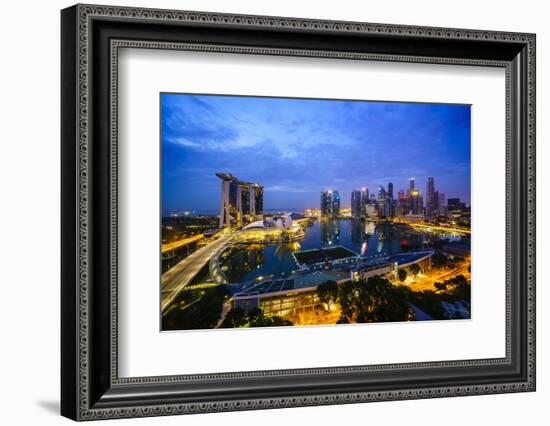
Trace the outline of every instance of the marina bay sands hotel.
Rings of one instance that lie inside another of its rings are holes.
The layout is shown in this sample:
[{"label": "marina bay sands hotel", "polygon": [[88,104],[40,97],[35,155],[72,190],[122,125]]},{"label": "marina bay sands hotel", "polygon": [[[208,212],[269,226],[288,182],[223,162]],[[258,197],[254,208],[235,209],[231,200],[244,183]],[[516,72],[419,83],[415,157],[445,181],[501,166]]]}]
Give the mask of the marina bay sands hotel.
[{"label": "marina bay sands hotel", "polygon": [[216,173],[216,176],[222,180],[220,210],[220,229],[227,228],[240,228],[252,222],[263,219],[263,186],[256,183],[246,182],[241,181],[228,173]]}]

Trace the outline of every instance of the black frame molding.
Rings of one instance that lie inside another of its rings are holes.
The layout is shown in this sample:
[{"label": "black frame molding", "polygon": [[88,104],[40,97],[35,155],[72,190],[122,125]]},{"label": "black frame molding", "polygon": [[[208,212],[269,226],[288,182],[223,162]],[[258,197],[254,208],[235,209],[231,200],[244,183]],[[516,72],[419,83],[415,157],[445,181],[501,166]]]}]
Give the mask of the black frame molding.
[{"label": "black frame molding", "polygon": [[[535,35],[530,34],[285,18],[84,5],[76,5],[61,12],[61,100],[62,221],[61,344],[61,414],[75,420],[84,420],[375,401],[527,391],[535,391]],[[179,376],[119,378],[117,362],[117,118],[118,52],[119,48],[143,48],[230,52],[240,54],[289,55],[361,60],[375,60],[502,67],[506,70],[507,136],[506,190],[507,194],[506,229],[507,325],[506,358],[366,366],[352,366]]]}]

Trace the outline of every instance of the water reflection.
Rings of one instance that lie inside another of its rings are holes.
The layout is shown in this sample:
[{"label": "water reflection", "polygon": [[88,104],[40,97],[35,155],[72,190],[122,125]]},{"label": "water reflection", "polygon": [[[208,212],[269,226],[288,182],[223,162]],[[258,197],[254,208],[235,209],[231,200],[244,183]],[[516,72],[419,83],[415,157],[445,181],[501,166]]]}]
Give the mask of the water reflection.
[{"label": "water reflection", "polygon": [[297,242],[267,246],[261,245],[235,247],[225,254],[225,258],[222,263],[222,267],[230,282],[240,282],[268,275],[281,276],[290,274],[297,266],[292,255],[295,251],[307,250],[336,245],[341,245],[363,256],[388,255],[408,250],[420,249],[429,238],[422,234],[405,230],[391,224],[381,224],[348,219],[333,220],[325,219],[315,221],[305,228],[306,234],[303,240]]},{"label": "water reflection", "polygon": [[279,260],[290,256],[295,252],[300,250],[302,245],[298,242],[292,242],[290,243],[282,244],[275,246],[275,254]]},{"label": "water reflection", "polygon": [[352,242],[355,244],[362,243],[366,237],[366,235],[364,231],[364,222],[360,221],[362,220],[353,219],[351,221],[351,234]]},{"label": "water reflection", "polygon": [[235,282],[240,280],[242,276],[245,276],[255,272],[256,270],[260,270],[265,261],[265,256],[264,247],[259,245],[249,245],[247,246],[233,247],[225,254],[226,258],[222,263],[222,269],[230,282]]},{"label": "water reflection", "polygon": [[321,242],[325,244],[334,245],[338,244],[340,239],[340,226],[341,220],[333,219],[321,219],[320,223],[321,229]]}]

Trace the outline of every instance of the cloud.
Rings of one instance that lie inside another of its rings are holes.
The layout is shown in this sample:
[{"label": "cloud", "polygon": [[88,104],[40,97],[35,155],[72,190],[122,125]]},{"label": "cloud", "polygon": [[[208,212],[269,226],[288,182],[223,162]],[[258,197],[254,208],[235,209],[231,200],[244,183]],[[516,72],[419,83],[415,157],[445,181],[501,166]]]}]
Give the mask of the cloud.
[{"label": "cloud", "polygon": [[265,186],[264,191],[274,192],[295,193],[306,193],[311,191],[311,187],[302,187],[298,185],[273,185],[269,186]]},{"label": "cloud", "polygon": [[319,191],[329,188],[337,189],[348,198],[348,191],[365,186],[374,189],[391,181],[395,191],[407,187],[409,177],[416,177],[418,187],[425,187],[426,176],[435,176],[438,188],[449,195],[448,187],[459,196],[469,199],[470,165],[469,113],[465,107],[443,105],[283,99],[228,96],[202,96],[170,94],[162,97],[162,135],[163,189],[168,205],[214,206],[218,199],[218,182],[215,172],[230,172],[244,180],[261,182],[265,188],[265,202],[292,207],[318,204]]},{"label": "cloud", "polygon": [[290,101],[282,101],[284,105],[280,105],[281,100],[260,100],[267,107],[256,109],[253,104],[258,98],[236,98],[220,97],[234,107],[230,108],[217,97],[205,97],[198,102],[196,96],[183,96],[171,95],[163,106],[163,140],[189,148],[205,152],[210,151],[228,152],[255,149],[269,152],[283,159],[295,159],[311,150],[320,146],[351,146],[354,142],[344,129],[327,123],[326,108],[318,109],[318,116],[307,110],[295,108],[290,116],[285,107]]}]

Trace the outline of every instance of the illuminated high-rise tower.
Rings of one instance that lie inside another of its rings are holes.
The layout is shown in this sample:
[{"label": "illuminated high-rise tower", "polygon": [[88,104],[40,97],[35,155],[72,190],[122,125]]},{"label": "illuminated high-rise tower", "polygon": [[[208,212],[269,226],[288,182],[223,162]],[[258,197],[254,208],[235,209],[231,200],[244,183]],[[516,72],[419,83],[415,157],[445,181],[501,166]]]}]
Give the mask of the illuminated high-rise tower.
[{"label": "illuminated high-rise tower", "polygon": [[409,181],[409,185],[408,194],[412,193],[415,189],[415,178],[410,178]]},{"label": "illuminated high-rise tower", "polygon": [[388,184],[387,196],[391,199],[389,200],[393,200],[394,196],[393,188],[393,184],[394,183],[390,182]]},{"label": "illuminated high-rise tower", "polygon": [[332,192],[332,216],[337,218],[340,214],[340,197],[339,192],[336,190]]},{"label": "illuminated high-rise tower", "polygon": [[321,215],[324,216],[330,216],[332,212],[332,191],[328,190],[329,191],[325,191],[321,192]]},{"label": "illuminated high-rise tower", "polygon": [[428,177],[427,183],[426,200],[426,216],[430,218],[437,215],[438,205],[433,177]]},{"label": "illuminated high-rise tower", "polygon": [[363,200],[362,191],[358,190],[353,190],[351,194],[351,213],[353,218],[355,219],[359,219],[362,217],[363,213],[362,200]]},{"label": "illuminated high-rise tower", "polygon": [[367,212],[367,206],[369,203],[369,192],[368,188],[364,187],[366,188],[362,188],[361,193],[361,216],[365,216]]},{"label": "illuminated high-rise tower", "polygon": [[263,187],[257,183],[245,182],[239,180],[228,173],[216,173],[216,176],[222,179],[220,205],[220,217],[219,228],[238,228],[263,217]]}]

